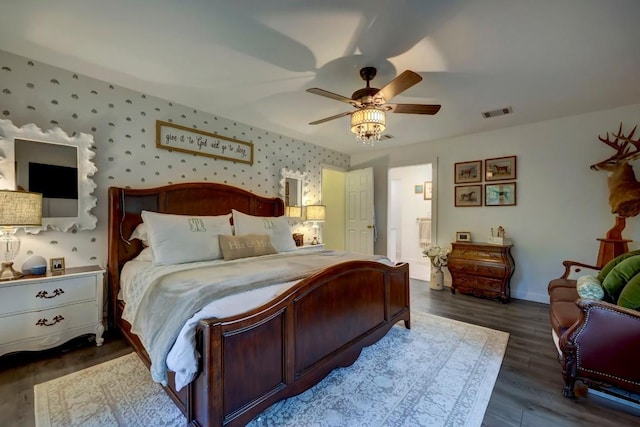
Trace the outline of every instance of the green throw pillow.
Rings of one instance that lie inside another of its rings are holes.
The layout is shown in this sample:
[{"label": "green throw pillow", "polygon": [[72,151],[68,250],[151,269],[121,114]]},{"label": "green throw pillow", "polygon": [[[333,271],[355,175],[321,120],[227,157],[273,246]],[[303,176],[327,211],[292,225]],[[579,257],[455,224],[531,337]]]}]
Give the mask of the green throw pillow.
[{"label": "green throw pillow", "polygon": [[617,303],[620,306],[636,310],[640,310],[640,274],[636,274],[626,285],[620,294]]},{"label": "green throw pillow", "polygon": [[576,288],[578,293],[581,298],[585,298],[597,300],[602,300],[605,294],[603,289],[600,283],[595,276],[589,275],[583,276],[577,279],[577,284]]},{"label": "green throw pillow", "polygon": [[640,250],[633,251],[627,252],[616,257],[610,261],[602,268],[597,276],[598,280],[602,283],[609,272],[618,264],[623,261],[627,258],[636,255],[640,255]]},{"label": "green throw pillow", "polygon": [[616,265],[606,276],[602,283],[606,295],[605,300],[612,302],[616,302],[625,285],[640,271],[640,256],[631,256]]}]

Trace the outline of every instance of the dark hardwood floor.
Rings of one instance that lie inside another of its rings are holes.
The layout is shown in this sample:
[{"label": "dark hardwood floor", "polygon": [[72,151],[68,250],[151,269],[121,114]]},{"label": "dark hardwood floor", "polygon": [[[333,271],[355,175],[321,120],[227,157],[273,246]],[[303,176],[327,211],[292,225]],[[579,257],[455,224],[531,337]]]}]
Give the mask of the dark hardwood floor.
[{"label": "dark hardwood floor", "polygon": [[[426,282],[412,281],[412,309],[508,332],[510,336],[506,354],[484,418],[484,425],[489,426],[624,426],[640,425],[640,418],[625,407],[593,395],[575,400],[563,399],[561,392],[563,382],[555,348],[551,338],[547,305],[519,300],[505,304],[464,295],[453,295],[448,291],[430,291]],[[58,349],[34,353],[20,353],[0,357],[0,426],[9,427],[13,426],[28,427],[35,425],[33,411],[33,385],[38,384],[128,353],[131,349],[122,338],[107,333],[104,346],[97,347],[84,338],[77,339]]]}]

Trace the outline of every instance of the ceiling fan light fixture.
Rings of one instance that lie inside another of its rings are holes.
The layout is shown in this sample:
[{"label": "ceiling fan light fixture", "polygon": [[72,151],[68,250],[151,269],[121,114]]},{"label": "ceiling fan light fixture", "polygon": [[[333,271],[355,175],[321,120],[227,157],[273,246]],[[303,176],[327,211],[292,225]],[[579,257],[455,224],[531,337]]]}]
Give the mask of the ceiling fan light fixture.
[{"label": "ceiling fan light fixture", "polygon": [[358,110],[351,114],[351,131],[355,134],[357,142],[363,145],[369,145],[373,146],[381,137],[386,128],[386,111],[377,108],[367,107]]}]

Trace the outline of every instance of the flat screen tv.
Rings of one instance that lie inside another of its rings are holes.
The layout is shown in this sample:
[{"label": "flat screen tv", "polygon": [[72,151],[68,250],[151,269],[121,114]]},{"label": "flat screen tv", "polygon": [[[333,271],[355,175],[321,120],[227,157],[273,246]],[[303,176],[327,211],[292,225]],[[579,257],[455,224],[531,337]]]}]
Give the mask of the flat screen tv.
[{"label": "flat screen tv", "polygon": [[29,191],[42,193],[44,198],[78,199],[78,168],[62,166],[29,162]]}]

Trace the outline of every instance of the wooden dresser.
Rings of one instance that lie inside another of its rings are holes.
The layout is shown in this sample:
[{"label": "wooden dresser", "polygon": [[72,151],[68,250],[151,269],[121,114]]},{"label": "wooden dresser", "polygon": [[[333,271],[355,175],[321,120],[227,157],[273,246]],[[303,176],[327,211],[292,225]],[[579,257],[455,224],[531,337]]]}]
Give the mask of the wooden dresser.
[{"label": "wooden dresser", "polygon": [[452,293],[459,292],[487,298],[498,299],[504,303],[509,301],[510,295],[510,280],[514,272],[515,264],[510,251],[512,245],[503,245],[479,243],[467,243],[457,242],[452,244],[452,251],[448,258],[448,268],[452,277]]}]

